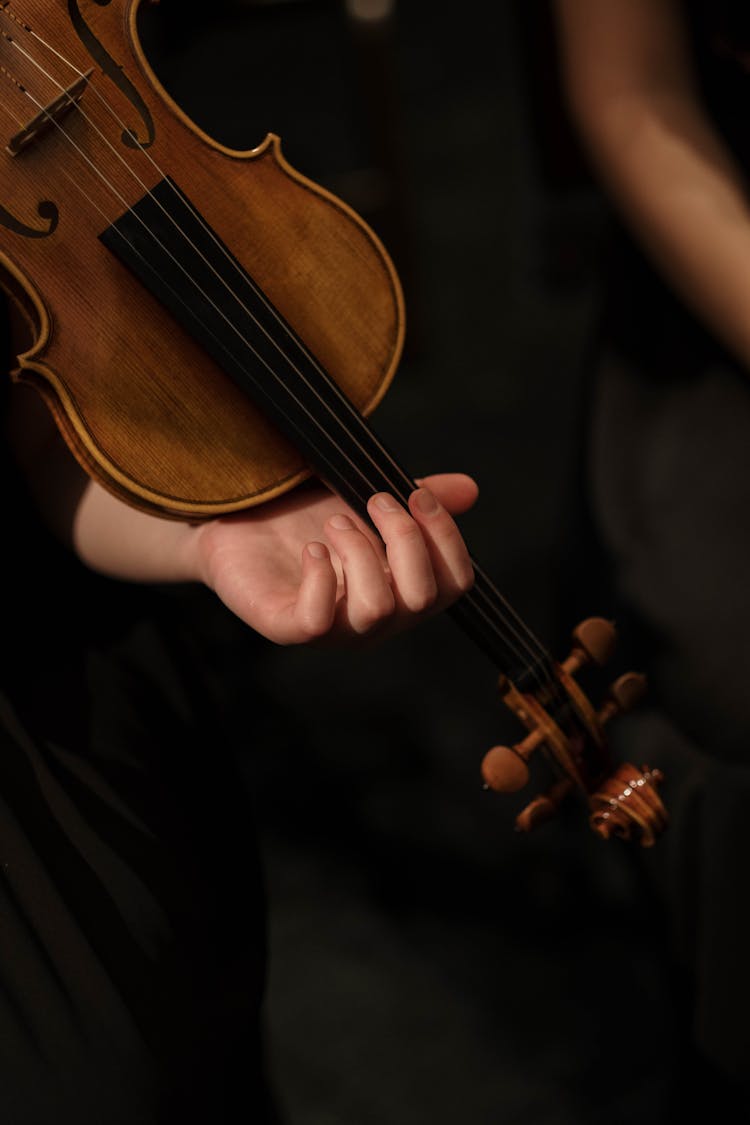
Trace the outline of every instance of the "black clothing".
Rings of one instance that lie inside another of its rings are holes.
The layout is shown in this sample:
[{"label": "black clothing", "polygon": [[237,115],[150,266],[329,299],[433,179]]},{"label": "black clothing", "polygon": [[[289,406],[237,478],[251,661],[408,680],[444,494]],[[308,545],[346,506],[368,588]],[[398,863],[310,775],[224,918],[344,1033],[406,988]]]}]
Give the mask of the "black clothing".
[{"label": "black clothing", "polygon": [[5,599],[2,691],[0,695],[0,1119],[7,1125],[165,1125],[178,1122],[272,1121],[262,1069],[261,1010],[265,965],[264,896],[250,801],[210,694],[211,675],[197,641],[196,591],[150,589],[101,580],[80,566],[42,531],[8,462],[3,473],[13,507],[3,557]]},{"label": "black clothing", "polygon": [[[668,288],[623,229],[617,227],[608,248],[606,296],[588,384],[586,489],[589,527],[599,549],[586,582],[608,576],[610,613],[624,625],[632,665],[644,668],[651,682],[650,705],[618,723],[615,736],[626,759],[661,767],[667,776],[663,792],[672,814],[671,827],[655,848],[639,858],[668,920],[669,940],[688,996],[686,1015],[701,1060],[750,1113],[750,1042],[745,1018],[750,1006],[750,906],[744,891],[750,859],[746,814],[750,801],[750,697],[745,686],[750,660],[750,584],[746,573],[750,549],[750,376]],[[718,127],[745,168],[750,169],[750,133],[747,110],[750,81],[743,48],[750,40],[750,22],[738,5],[691,3],[686,6],[704,96]]]}]

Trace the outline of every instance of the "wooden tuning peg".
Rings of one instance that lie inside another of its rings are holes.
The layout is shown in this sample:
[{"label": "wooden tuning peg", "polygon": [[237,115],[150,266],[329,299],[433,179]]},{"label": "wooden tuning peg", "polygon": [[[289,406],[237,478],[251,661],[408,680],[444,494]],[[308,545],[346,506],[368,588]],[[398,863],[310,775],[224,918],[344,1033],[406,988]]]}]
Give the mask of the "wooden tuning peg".
[{"label": "wooden tuning peg", "polygon": [[573,783],[568,777],[558,781],[543,793],[535,797],[518,815],[515,822],[516,832],[529,832],[543,823],[553,818],[559,811],[561,805],[571,792],[573,788]]},{"label": "wooden tuning peg", "polygon": [[[664,779],[661,771],[644,765],[639,769],[629,763],[622,763],[600,783],[590,797],[590,825],[599,836],[605,839],[616,837],[627,840],[636,832],[643,847],[651,847],[668,824],[668,814],[656,789]],[[646,676],[631,671],[619,677],[611,686],[597,718],[602,726],[618,715],[632,710],[642,699],[647,689]]]},{"label": "wooden tuning peg", "polygon": [[606,699],[597,716],[598,720],[602,726],[618,714],[622,714],[634,709],[644,696],[647,689],[647,678],[640,673],[630,672],[622,675],[610,686]]},{"label": "wooden tuning peg", "polygon": [[529,779],[528,759],[547,736],[546,724],[539,719],[545,714],[530,697],[521,695],[508,678],[501,673],[498,683],[498,687],[505,703],[531,731],[523,741],[512,746],[496,745],[485,754],[481,767],[481,774],[486,787],[505,793],[515,792],[524,787]]},{"label": "wooden tuning peg", "polygon": [[567,718],[550,688],[538,694],[520,691],[507,677],[500,675],[499,686],[504,703],[529,730],[524,740],[512,746],[493,746],[482,759],[481,773],[486,787],[504,793],[515,793],[527,784],[530,774],[528,762],[535,750],[544,744],[562,776],[545,792],[533,799],[516,818],[516,830],[527,832],[554,816],[570,793],[577,790],[586,796],[590,825],[601,838],[628,838],[637,833],[643,847],[650,847],[668,824],[667,812],[657,790],[663,779],[661,772],[644,765],[640,770],[628,762],[611,769],[604,727],[612,718],[635,708],[647,690],[646,677],[634,671],[623,674],[611,684],[601,707],[597,710],[574,678],[579,669],[589,663],[605,665],[613,655],[617,637],[613,623],[602,618],[588,618],[578,625],[572,635],[573,645],[567,660],[555,666],[557,681],[579,726],[569,733]]},{"label": "wooden tuning peg", "polygon": [[610,660],[615,650],[617,634],[613,623],[603,618],[593,617],[582,621],[572,632],[573,647],[570,654],[561,666],[569,676],[575,675],[581,667],[588,663],[604,665]]},{"label": "wooden tuning peg", "polygon": [[481,767],[481,772],[484,783],[490,788],[496,791],[506,793],[516,792],[525,786],[529,779],[529,770],[527,760],[543,739],[542,733],[534,731],[523,742],[511,747],[499,745],[492,747],[484,756]]}]

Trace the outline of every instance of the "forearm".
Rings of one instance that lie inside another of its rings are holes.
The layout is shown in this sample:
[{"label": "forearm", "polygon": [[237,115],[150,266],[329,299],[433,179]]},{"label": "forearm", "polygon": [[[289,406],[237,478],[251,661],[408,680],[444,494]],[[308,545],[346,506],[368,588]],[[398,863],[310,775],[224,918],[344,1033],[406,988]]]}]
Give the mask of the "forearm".
[{"label": "forearm", "polygon": [[681,100],[655,94],[650,97],[621,97],[599,113],[595,125],[586,131],[589,148],[612,198],[641,244],[670,285],[746,367],[750,368],[750,209],[742,175],[698,111]]},{"label": "forearm", "polygon": [[452,516],[467,510],[477,498],[476,483],[462,474],[431,475],[409,498],[408,508],[383,493],[369,499],[367,522],[324,486],[293,492],[254,509],[196,525],[158,517],[136,510],[87,478],[56,433],[48,411],[33,394],[19,392],[10,420],[9,438],[28,488],[45,523],[92,569],[124,581],[149,583],[200,582],[209,587],[232,613],[267,639],[282,645],[320,642],[350,645],[399,632],[444,609],[472,587],[474,575],[471,558]]},{"label": "forearm", "polygon": [[678,0],[556,0],[566,89],[572,114],[604,186],[641,244],[666,279],[707,326],[746,364],[750,366],[750,209],[745,177],[708,117],[697,90]]},{"label": "forearm", "polygon": [[126,581],[163,583],[199,581],[199,574],[196,538],[199,530],[180,521],[159,518],[136,509],[118,500],[96,483],[88,481],[81,494],[70,528],[71,545],[82,562],[94,570]]},{"label": "forearm", "polygon": [[12,392],[8,423],[8,441],[26,481],[27,489],[43,521],[55,536],[74,551],[84,564],[99,572],[128,581],[161,583],[196,580],[200,579],[197,546],[198,529],[184,523],[148,515],[119,500],[89,478],[75,461],[61,437],[48,410],[34,390],[18,386]]}]

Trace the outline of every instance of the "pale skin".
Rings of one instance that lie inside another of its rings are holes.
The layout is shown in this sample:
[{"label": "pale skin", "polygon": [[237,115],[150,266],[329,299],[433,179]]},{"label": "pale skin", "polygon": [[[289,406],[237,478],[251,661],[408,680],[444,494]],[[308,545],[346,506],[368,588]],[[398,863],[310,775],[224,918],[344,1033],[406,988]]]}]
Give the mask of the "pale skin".
[{"label": "pale skin", "polygon": [[339,498],[322,487],[304,486],[277,500],[248,511],[196,525],[147,514],[123,502],[84,475],[58,435],[46,407],[34,390],[17,386],[11,399],[10,439],[43,519],[89,568],[125,581],[148,583],[197,582],[207,585],[240,620],[269,640],[279,645],[314,644],[355,645],[395,634],[446,608],[473,585],[473,570],[468,550],[452,516],[470,509],[477,496],[477,486],[470,477],[458,473],[428,476],[410,496],[407,509],[386,492],[373,495],[367,509],[377,534]]},{"label": "pale skin", "polygon": [[657,268],[689,306],[746,367],[750,365],[750,210],[746,179],[708,117],[695,84],[680,0],[554,0],[560,38],[565,87],[574,119],[606,189]]}]

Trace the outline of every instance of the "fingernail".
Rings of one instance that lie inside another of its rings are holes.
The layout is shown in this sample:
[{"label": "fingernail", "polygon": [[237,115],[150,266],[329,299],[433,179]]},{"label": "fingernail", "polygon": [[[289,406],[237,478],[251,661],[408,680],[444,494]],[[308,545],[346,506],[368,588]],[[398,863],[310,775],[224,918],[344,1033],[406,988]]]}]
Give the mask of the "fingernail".
[{"label": "fingernail", "polygon": [[427,515],[433,514],[437,511],[439,506],[437,501],[433,494],[428,489],[420,489],[416,491],[414,498],[416,506],[421,513]]},{"label": "fingernail", "polygon": [[381,510],[391,512],[400,510],[400,506],[392,495],[385,493],[381,493],[376,496],[375,503]]},{"label": "fingernail", "polygon": [[308,552],[313,558],[320,559],[326,558],[328,553],[324,545],[316,541],[313,541],[307,545]]},{"label": "fingernail", "polygon": [[355,525],[351,519],[345,515],[340,514],[332,516],[329,522],[332,527],[342,530],[349,530],[353,529]]}]

